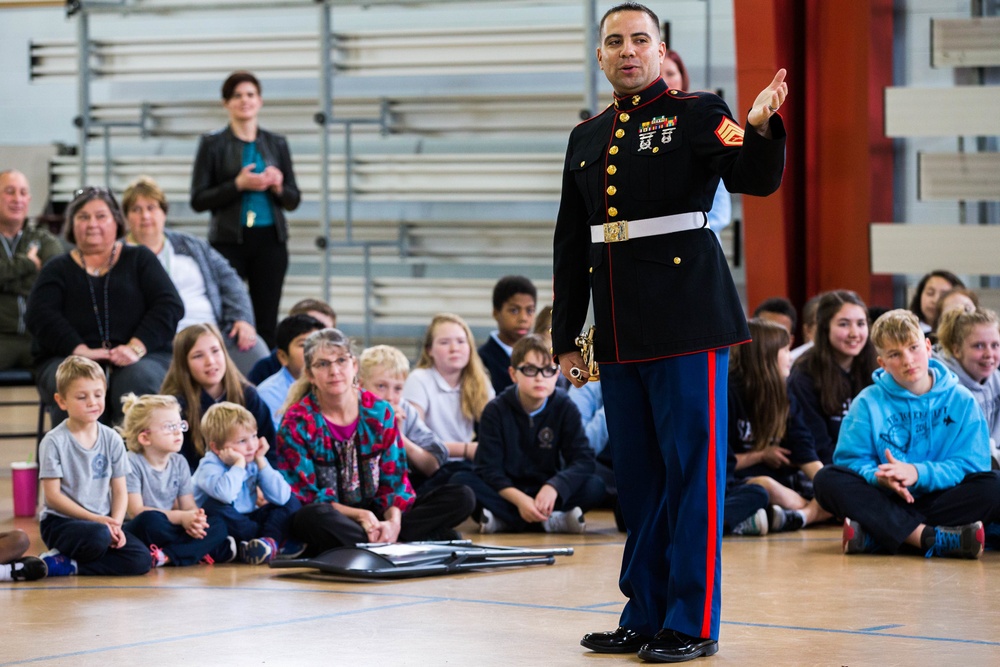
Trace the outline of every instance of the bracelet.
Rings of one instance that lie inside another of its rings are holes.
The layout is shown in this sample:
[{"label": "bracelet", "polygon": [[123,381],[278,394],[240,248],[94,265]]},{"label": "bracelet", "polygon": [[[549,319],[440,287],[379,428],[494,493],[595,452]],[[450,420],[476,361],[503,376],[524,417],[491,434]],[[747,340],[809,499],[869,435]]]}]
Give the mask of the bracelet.
[{"label": "bracelet", "polygon": [[138,345],[131,342],[128,346],[137,356],[140,360],[146,354],[146,350]]},{"label": "bracelet", "polygon": [[464,442],[463,458],[464,460],[468,460],[468,448],[469,444],[467,441],[465,444]]}]

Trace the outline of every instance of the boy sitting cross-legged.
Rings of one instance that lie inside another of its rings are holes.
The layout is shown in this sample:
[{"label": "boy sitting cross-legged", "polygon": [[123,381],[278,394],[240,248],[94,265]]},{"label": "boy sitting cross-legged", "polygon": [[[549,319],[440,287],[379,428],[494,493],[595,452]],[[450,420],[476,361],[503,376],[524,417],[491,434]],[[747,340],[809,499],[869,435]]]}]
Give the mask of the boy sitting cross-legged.
[{"label": "boy sitting cross-legged", "polygon": [[[204,509],[209,521],[225,522],[228,533],[238,543],[238,561],[255,565],[268,563],[279,555],[279,548],[288,536],[293,515],[301,506],[284,477],[270,465],[265,455],[269,449],[266,439],[257,436],[257,423],[252,413],[242,406],[224,401],[209,407],[202,419],[201,428],[210,450],[202,459],[193,477],[195,500]],[[258,508],[258,487],[267,502]]]},{"label": "boy sitting cross-legged", "polygon": [[940,362],[929,358],[930,345],[913,313],[902,309],[885,312],[873,325],[871,335],[880,368],[873,373],[874,384],[861,391],[845,416],[831,466],[820,469],[813,482],[819,504],[837,516],[845,517],[843,544],[845,553],[896,552],[904,545],[925,555],[978,558],[984,549],[984,524],[1000,520],[1000,476],[990,471],[989,441],[985,420],[973,397]]},{"label": "boy sitting cross-legged", "polygon": [[458,472],[451,479],[452,484],[465,484],[474,490],[480,509],[480,532],[522,531],[533,527],[547,532],[582,533],[585,528],[583,512],[600,503],[605,494],[605,484],[594,471],[594,455],[583,428],[579,412],[564,390],[555,388],[558,371],[545,340],[537,334],[528,334],[514,345],[509,372],[514,384],[486,405],[480,422],[479,445],[475,457],[475,472]]}]

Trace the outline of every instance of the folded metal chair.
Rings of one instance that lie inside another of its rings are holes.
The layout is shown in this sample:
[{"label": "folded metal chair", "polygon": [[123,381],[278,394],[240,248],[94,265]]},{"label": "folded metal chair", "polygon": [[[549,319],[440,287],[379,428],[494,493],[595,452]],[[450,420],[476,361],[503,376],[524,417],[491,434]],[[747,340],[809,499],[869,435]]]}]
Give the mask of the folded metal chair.
[{"label": "folded metal chair", "polygon": [[467,571],[540,564],[553,565],[556,556],[573,554],[573,548],[532,549],[527,548],[477,545],[468,540],[389,544],[363,544],[335,548],[313,558],[271,561],[270,567],[275,569],[298,568],[318,569],[321,573],[354,580],[374,580],[397,579],[454,574]]}]

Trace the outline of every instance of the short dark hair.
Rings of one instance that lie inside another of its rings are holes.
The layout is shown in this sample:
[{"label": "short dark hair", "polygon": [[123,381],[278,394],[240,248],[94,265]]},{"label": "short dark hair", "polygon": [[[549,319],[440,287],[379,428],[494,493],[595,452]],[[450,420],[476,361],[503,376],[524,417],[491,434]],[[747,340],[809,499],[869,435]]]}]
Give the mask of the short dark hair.
[{"label": "short dark hair", "polygon": [[259,96],[262,91],[259,80],[249,71],[240,70],[236,71],[229,75],[222,85],[221,91],[222,99],[228,101],[234,94],[236,87],[240,84],[246,82],[253,84]]},{"label": "short dark hair", "polygon": [[546,340],[539,334],[532,333],[524,336],[513,345],[511,356],[511,367],[516,368],[522,363],[530,352],[535,352],[550,363],[552,359],[552,354],[549,346]]},{"label": "short dark hair", "polygon": [[602,17],[598,25],[600,34],[603,29],[605,22],[610,15],[625,11],[638,11],[647,14],[652,20],[656,28],[656,36],[659,37],[660,33],[660,22],[656,13],[646,6],[636,2],[623,2],[609,9]]},{"label": "short dark hair", "polygon": [[503,277],[495,284],[492,297],[493,309],[497,311],[501,310],[504,304],[512,297],[518,294],[528,294],[533,300],[537,302],[537,290],[535,286],[529,278],[517,275],[510,275]]},{"label": "short dark hair", "polygon": [[90,201],[98,199],[106,203],[116,224],[116,238],[122,238],[126,232],[125,221],[120,207],[112,192],[108,189],[103,187],[87,186],[76,191],[73,199],[66,208],[65,217],[66,221],[65,238],[72,244],[76,244],[73,221],[76,213]]},{"label": "short dark hair", "polygon": [[787,298],[781,297],[770,297],[761,302],[753,312],[753,318],[759,317],[762,312],[774,313],[787,316],[791,320],[793,332],[797,324],[797,313],[793,305]]},{"label": "short dark hair", "polygon": [[323,329],[324,325],[320,321],[309,315],[305,314],[295,314],[284,318],[277,326],[275,335],[277,348],[287,353],[293,340],[303,334]]}]

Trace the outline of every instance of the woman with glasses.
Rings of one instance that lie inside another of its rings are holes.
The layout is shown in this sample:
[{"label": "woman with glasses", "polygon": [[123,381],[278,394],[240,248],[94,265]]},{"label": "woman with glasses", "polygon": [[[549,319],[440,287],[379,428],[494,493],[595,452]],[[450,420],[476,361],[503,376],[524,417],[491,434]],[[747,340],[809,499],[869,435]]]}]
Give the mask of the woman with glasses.
[{"label": "woman with glasses", "polygon": [[270,348],[274,345],[279,303],[288,262],[288,224],[283,212],[297,209],[301,197],[297,186],[287,143],[283,136],[260,129],[257,117],[262,105],[260,82],[251,72],[236,71],[222,85],[223,104],[229,115],[229,123],[226,128],[202,136],[194,163],[190,205],[196,211],[212,211],[208,242],[227,259],[240,276],[248,282],[258,331]]},{"label": "woman with glasses", "polygon": [[514,383],[488,404],[482,414],[479,445],[475,458],[475,472],[457,472],[451,479],[452,483],[466,485],[474,490],[479,506],[478,517],[481,533],[535,531],[581,534],[585,529],[584,512],[605,500],[605,483],[595,472],[594,454],[585,433],[579,411],[563,389],[555,389],[559,368],[554,362],[547,341],[539,334],[528,334],[513,346],[509,375]]},{"label": "woman with glasses", "polygon": [[182,302],[171,280],[153,254],[145,247],[126,246],[121,239],[125,233],[124,219],[115,199],[108,189],[90,187],[77,191],[66,212],[66,239],[76,246],[71,252],[54,258],[43,266],[29,298],[25,319],[35,341],[38,390],[49,407],[55,424],[66,417],[53,403],[56,369],[63,359],[72,354],[86,357],[102,365],[108,373],[107,421],[118,422],[121,418],[121,398],[128,393],[144,394],[157,392],[169,365],[173,334],[184,311]]},{"label": "woman with glasses", "polygon": [[223,332],[227,351],[242,373],[248,374],[256,362],[270,354],[267,347],[256,331],[253,309],[245,284],[227,260],[204,241],[189,234],[165,228],[168,205],[163,189],[152,179],[144,176],[131,183],[123,194],[123,209],[128,225],[128,242],[146,246],[155,254],[175,285],[184,303],[184,316],[178,325],[178,331],[191,324],[211,322]]},{"label": "woman with glasses", "polygon": [[[201,422],[204,414],[214,404],[225,401],[241,405],[252,413],[257,423],[258,435],[265,438],[271,446],[275,440],[274,426],[269,409],[254,387],[244,378],[228,354],[222,334],[214,324],[204,323],[188,326],[179,332],[174,340],[172,361],[159,393],[176,396],[188,425],[181,452],[194,472],[208,449],[208,443],[203,435]],[[268,459],[275,466],[276,460],[273,445],[266,455]]]},{"label": "woman with glasses", "polygon": [[303,506],[293,518],[292,535],[308,545],[307,557],[340,546],[368,542],[388,542],[459,538],[454,528],[471,514],[475,503],[472,492],[465,487],[446,484],[416,497],[410,482],[405,452],[390,404],[358,388],[358,362],[350,340],[337,329],[328,328],[313,333],[305,341],[303,374],[290,390],[277,440],[278,466]]}]

